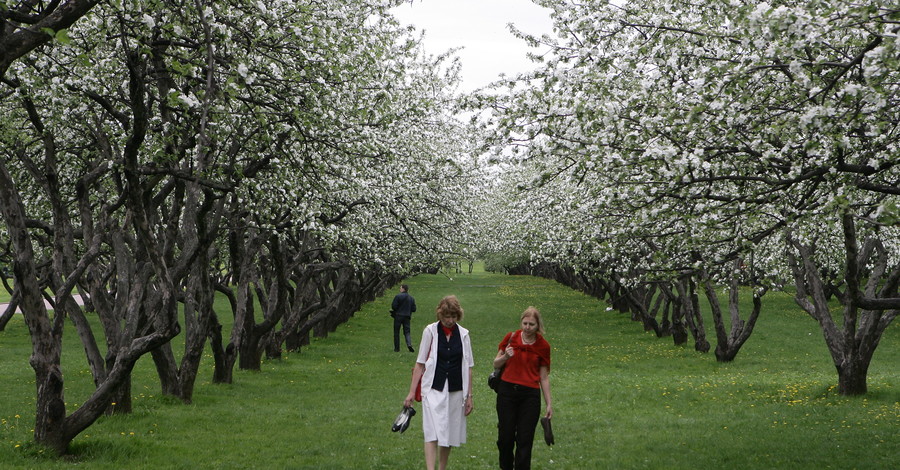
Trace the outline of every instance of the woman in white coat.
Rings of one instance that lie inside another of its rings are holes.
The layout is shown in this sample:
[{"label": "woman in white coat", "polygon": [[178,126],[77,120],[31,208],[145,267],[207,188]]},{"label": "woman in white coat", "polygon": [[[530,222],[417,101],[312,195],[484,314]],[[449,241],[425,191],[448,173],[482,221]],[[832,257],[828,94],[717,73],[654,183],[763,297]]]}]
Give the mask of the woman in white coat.
[{"label": "woman in white coat", "polygon": [[446,469],[451,449],[466,442],[466,418],[473,409],[471,389],[474,362],[468,330],[457,324],[462,320],[464,312],[455,296],[447,296],[442,299],[436,309],[437,321],[425,327],[422,337],[408,395],[403,404],[411,407],[415,399],[417,386],[421,379],[422,416],[426,465],[428,470],[433,470],[437,458],[440,470]]}]

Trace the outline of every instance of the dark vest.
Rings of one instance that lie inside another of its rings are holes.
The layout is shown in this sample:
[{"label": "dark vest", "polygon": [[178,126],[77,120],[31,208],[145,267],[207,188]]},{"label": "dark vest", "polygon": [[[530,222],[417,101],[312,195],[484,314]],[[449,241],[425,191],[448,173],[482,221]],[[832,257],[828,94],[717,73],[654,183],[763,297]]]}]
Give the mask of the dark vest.
[{"label": "dark vest", "polygon": [[462,372],[463,350],[460,331],[458,325],[454,325],[453,332],[448,341],[439,322],[437,325],[437,346],[438,350],[435,365],[435,373],[432,388],[436,390],[444,390],[444,384],[449,382],[449,391],[462,391]]}]

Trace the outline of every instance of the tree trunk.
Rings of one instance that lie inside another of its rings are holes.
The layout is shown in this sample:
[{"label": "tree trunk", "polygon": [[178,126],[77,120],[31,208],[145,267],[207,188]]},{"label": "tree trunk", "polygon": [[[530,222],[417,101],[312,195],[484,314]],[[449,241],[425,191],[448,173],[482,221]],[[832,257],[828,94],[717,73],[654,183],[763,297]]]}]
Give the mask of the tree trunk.
[{"label": "tree trunk", "polygon": [[606,290],[609,294],[609,301],[614,309],[622,313],[629,313],[630,309],[627,297],[627,289],[615,280],[610,280],[606,282],[607,286]]},{"label": "tree trunk", "polygon": [[164,396],[175,397],[181,398],[181,388],[179,384],[177,361],[172,350],[171,344],[167,343],[151,351],[151,356],[155,365],[160,384],[161,392]]},{"label": "tree trunk", "polygon": [[[101,353],[91,325],[81,309],[76,306],[68,310],[68,314],[74,325],[79,338],[82,344],[95,385],[101,383],[106,379],[107,373],[106,363]],[[104,315],[100,311],[107,311],[105,303],[97,308],[97,302],[103,303],[107,295],[105,287],[97,285],[89,286],[91,302],[98,316]],[[102,294],[98,291],[104,290]]]},{"label": "tree trunk", "polygon": [[36,441],[51,448],[61,454],[65,451],[69,441],[62,428],[66,413],[62,372],[60,368],[62,315],[57,315],[52,323],[42,298],[42,290],[38,282],[32,240],[26,227],[25,211],[5,164],[0,159],[0,210],[5,220],[14,255],[12,267],[15,286],[21,294],[21,309],[32,340],[32,354],[30,362],[35,373],[36,395],[36,412],[34,433]]},{"label": "tree trunk", "polygon": [[661,337],[662,335],[659,325],[656,319],[651,315],[648,307],[648,303],[653,301],[652,295],[655,290],[639,289],[627,289],[625,292],[630,305],[630,309],[633,313],[633,317],[636,316],[636,320],[642,322],[645,331],[653,331],[657,337]]},{"label": "tree trunk", "polygon": [[308,344],[308,335],[305,340],[299,336],[298,330],[301,323],[315,311],[325,306],[324,302],[319,301],[317,293],[318,289],[315,283],[315,276],[307,269],[300,269],[298,274],[293,277],[295,286],[292,292],[292,298],[290,308],[274,341],[285,346],[286,351],[298,351],[302,345]]},{"label": "tree trunk", "polygon": [[715,350],[715,355],[718,362],[731,362],[751,335],[761,309],[761,296],[757,293],[753,293],[753,309],[746,323],[741,319],[739,313],[739,293],[740,289],[738,278],[741,260],[737,259],[734,263],[729,290],[729,305],[731,328],[730,333],[726,330],[722,311],[715,288],[708,276],[704,274],[703,284],[706,295],[711,307],[717,339],[717,344]]},{"label": "tree trunk", "polygon": [[132,383],[130,372],[129,374],[125,375],[120,384],[115,388],[115,392],[109,397],[109,405],[106,411],[106,415],[121,414],[130,414],[133,410]]},{"label": "tree trunk", "polygon": [[210,345],[214,361],[214,365],[212,383],[221,384],[231,384],[233,379],[232,370],[228,365],[229,360],[228,358],[229,354],[223,346],[222,327],[217,318],[213,316],[210,321],[209,332]]},{"label": "tree trunk", "polygon": [[[256,354],[256,343],[252,339],[254,324],[255,311],[252,291],[249,285],[239,288],[238,296],[239,302],[239,307],[244,311],[238,315],[240,322],[236,321],[233,327],[235,330],[240,329],[241,332],[239,341],[232,341],[229,347],[234,346],[233,350],[236,355],[233,359],[237,360],[238,367],[242,370],[259,370],[258,364],[255,369],[253,365],[259,363],[251,357]],[[243,301],[240,300],[243,295]]]},{"label": "tree trunk", "polygon": [[672,291],[672,283],[664,283],[659,286],[668,300],[672,308],[671,323],[669,329],[675,346],[680,346],[686,344],[688,335],[685,327],[684,316],[684,311],[682,308],[683,301],[680,296],[676,296]]},{"label": "tree trunk", "polygon": [[688,328],[694,338],[695,344],[695,350],[706,353],[710,348],[710,343],[706,340],[706,336],[703,319],[699,307],[699,301],[696,291],[696,286],[690,275],[685,275],[675,282],[675,286],[679,293],[683,315]]},{"label": "tree trunk", "polygon": [[[252,284],[258,281],[257,266],[255,262],[262,244],[259,233],[253,228],[248,226],[242,219],[240,208],[240,202],[238,196],[233,196],[231,213],[233,218],[231,222],[232,229],[228,236],[229,252],[233,279],[236,284],[232,304],[234,319],[230,339],[225,349],[225,369],[232,369],[237,362],[242,369],[250,367],[255,362],[242,356],[253,354],[254,347],[247,347],[248,337],[252,334],[255,322],[254,304]],[[223,371],[228,377],[232,377],[232,371]],[[229,289],[229,286],[220,286],[220,288]]]},{"label": "tree trunk", "polygon": [[[186,330],[185,337],[185,350],[178,373],[179,397],[186,403],[191,403],[196,380],[206,343],[206,339],[210,336],[210,329],[215,315],[213,310],[214,296],[212,281],[205,273],[205,266],[208,266],[208,260],[201,259],[189,283],[185,308],[185,312],[192,311],[192,316],[185,315]],[[221,333],[217,338],[221,347]]]},{"label": "tree trunk", "polygon": [[673,307],[673,318],[670,329],[674,345],[679,346],[686,344],[688,339],[688,333],[683,321],[684,317],[680,302],[676,302]]},{"label": "tree trunk", "polygon": [[290,280],[280,242],[277,237],[270,237],[266,245],[269,250],[269,259],[267,263],[264,258],[256,272],[263,272],[266,284],[264,289],[257,284],[256,294],[263,311],[263,321],[256,325],[251,314],[246,317],[244,334],[240,350],[239,368],[243,370],[260,370],[263,355],[268,345],[266,340],[274,337],[271,333],[284,316],[284,312],[287,307],[290,290],[289,285]]},{"label": "tree trunk", "polygon": [[10,301],[8,304],[6,309],[0,315],[0,332],[4,331],[7,324],[13,317],[16,311],[19,307],[19,291],[14,291]]},{"label": "tree trunk", "polygon": [[662,321],[660,325],[660,331],[662,336],[668,336],[673,334],[673,325],[670,319],[670,313],[673,302],[667,295],[663,294],[663,297],[665,297],[662,317]]},{"label": "tree trunk", "polygon": [[850,396],[863,395],[867,393],[867,380],[868,362],[861,360],[848,360],[843,364],[835,366],[838,374],[838,387],[841,395]]},{"label": "tree trunk", "polygon": [[[234,362],[234,349],[233,344],[225,344],[222,332],[222,326],[215,311],[212,310],[207,334],[209,338],[214,361],[214,368],[212,380],[213,383],[232,383],[233,375],[232,369]],[[215,286],[216,291],[221,293],[226,296],[231,307],[231,311],[236,313],[238,309],[236,296],[232,289],[228,287],[224,282],[217,282]]]},{"label": "tree trunk", "polygon": [[[795,278],[796,293],[795,300],[809,315],[818,321],[837,372],[839,393],[843,395],[858,395],[867,393],[867,371],[875,351],[886,328],[898,314],[898,310],[874,310],[860,309],[858,303],[889,307],[897,297],[897,285],[900,280],[900,268],[886,269],[890,257],[879,241],[874,239],[868,240],[862,250],[858,248],[851,219],[844,217],[844,230],[847,267],[845,272],[848,294],[836,296],[843,305],[843,328],[839,328],[832,317],[831,310],[827,300],[826,286],[831,283],[823,280],[813,255],[813,244],[802,244],[794,240],[790,231],[785,231],[788,244],[787,257]],[[867,283],[860,281],[865,266],[869,266]],[[866,285],[865,293],[856,291],[862,283]]]}]

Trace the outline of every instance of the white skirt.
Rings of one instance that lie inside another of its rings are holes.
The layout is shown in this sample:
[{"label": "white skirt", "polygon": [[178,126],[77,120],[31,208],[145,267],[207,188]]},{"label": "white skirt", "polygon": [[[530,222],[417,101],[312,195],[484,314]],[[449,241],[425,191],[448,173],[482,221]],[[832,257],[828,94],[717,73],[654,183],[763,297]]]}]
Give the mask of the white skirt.
[{"label": "white skirt", "polygon": [[464,411],[464,396],[463,391],[449,392],[431,389],[423,395],[422,403],[423,413],[422,423],[425,442],[437,441],[439,447],[458,447],[466,442],[466,417]]}]

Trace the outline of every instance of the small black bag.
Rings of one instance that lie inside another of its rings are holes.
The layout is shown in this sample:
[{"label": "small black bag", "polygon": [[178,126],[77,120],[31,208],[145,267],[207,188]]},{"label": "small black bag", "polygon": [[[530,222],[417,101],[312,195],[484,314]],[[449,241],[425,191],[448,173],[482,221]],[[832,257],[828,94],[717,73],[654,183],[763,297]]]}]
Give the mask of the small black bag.
[{"label": "small black bag", "polygon": [[[498,391],[499,384],[501,381],[501,376],[505,366],[500,368],[495,368],[489,375],[487,380],[488,386],[496,392]],[[510,340],[513,338],[510,336]]]},{"label": "small black bag", "polygon": [[503,368],[495,369],[489,374],[487,381],[488,386],[496,392],[498,388]]}]

